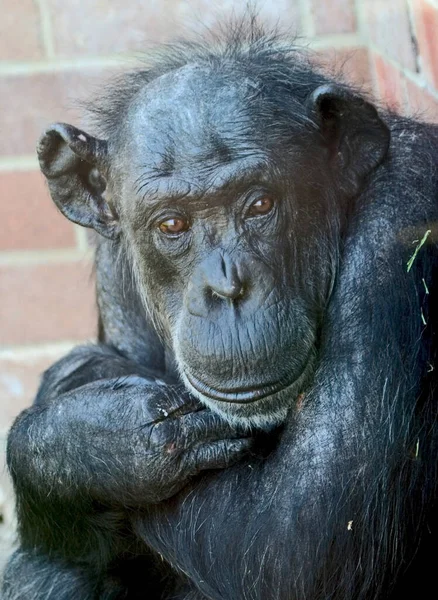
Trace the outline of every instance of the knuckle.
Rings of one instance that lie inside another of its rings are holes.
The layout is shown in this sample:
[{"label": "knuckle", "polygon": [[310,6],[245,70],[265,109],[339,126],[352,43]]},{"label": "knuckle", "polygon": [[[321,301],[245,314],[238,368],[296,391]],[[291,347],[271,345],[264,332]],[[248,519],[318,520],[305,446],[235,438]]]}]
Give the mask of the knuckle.
[{"label": "knuckle", "polygon": [[154,446],[165,448],[167,452],[175,452],[177,448],[177,441],[175,433],[175,428],[170,420],[164,420],[152,424],[150,428],[149,439],[149,443]]},{"label": "knuckle", "polygon": [[229,440],[224,443],[223,450],[223,455],[227,462],[236,461],[246,453],[248,449],[249,445],[246,440]]},{"label": "knuckle", "polygon": [[132,388],[136,389],[143,388],[152,384],[147,380],[137,375],[129,374],[131,375],[124,375],[119,377],[113,378],[108,380],[108,384],[113,390],[128,389]]},{"label": "knuckle", "polygon": [[198,456],[199,463],[207,465],[227,462],[228,455],[228,451],[224,442],[212,444],[210,445],[204,446]]},{"label": "knuckle", "polygon": [[222,431],[221,422],[220,418],[209,410],[203,410],[189,413],[183,417],[182,422],[184,427],[194,429],[200,433],[209,431],[213,430],[218,431]]}]

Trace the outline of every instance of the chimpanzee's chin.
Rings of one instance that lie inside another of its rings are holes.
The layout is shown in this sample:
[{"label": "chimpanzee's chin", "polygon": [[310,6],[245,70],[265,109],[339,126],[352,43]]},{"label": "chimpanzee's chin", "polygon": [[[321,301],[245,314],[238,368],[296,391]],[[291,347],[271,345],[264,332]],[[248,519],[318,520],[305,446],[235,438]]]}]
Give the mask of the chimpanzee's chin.
[{"label": "chimpanzee's chin", "polygon": [[240,426],[253,427],[268,430],[284,422],[290,409],[297,405],[298,399],[309,386],[314,372],[315,356],[312,352],[303,370],[298,376],[283,377],[276,382],[243,387],[223,388],[217,389],[210,386],[185,370],[181,373],[184,383],[191,393],[205,405],[228,421]]},{"label": "chimpanzee's chin", "polygon": [[219,401],[203,395],[195,391],[191,392],[205,405],[213,411],[220,415],[227,421],[240,427],[256,428],[258,429],[269,430],[284,422],[289,410],[293,405],[298,394],[291,393],[287,388],[270,396],[244,403]]},{"label": "chimpanzee's chin", "polygon": [[212,386],[193,375],[187,372],[185,374],[191,386],[197,390],[197,392],[211,399],[216,401],[237,404],[246,404],[258,401],[264,398],[272,396],[289,386],[294,380],[293,375],[285,376],[273,382],[255,383],[257,382],[250,383],[243,386],[230,385],[229,387],[225,386],[218,387]]}]

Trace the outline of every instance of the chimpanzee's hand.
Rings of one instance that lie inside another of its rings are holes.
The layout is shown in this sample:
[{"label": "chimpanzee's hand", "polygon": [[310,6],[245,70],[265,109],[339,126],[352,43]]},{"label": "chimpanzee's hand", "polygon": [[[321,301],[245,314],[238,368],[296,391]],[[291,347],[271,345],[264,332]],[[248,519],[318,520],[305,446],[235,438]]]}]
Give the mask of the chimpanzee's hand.
[{"label": "chimpanzee's hand", "polygon": [[130,376],[121,380],[109,381],[101,388],[103,393],[118,396],[122,395],[129,409],[129,418],[124,420],[124,429],[112,428],[110,420],[107,432],[111,450],[117,463],[124,464],[125,476],[137,481],[136,490],[142,489],[143,502],[157,502],[171,496],[181,489],[189,478],[203,470],[224,468],[236,462],[249,449],[251,442],[242,432],[231,426],[210,410],[205,408],[188,394],[182,386],[157,385],[139,377]]},{"label": "chimpanzee's hand", "polygon": [[[210,410],[204,408],[180,386],[164,385],[133,375],[120,378],[95,381],[63,394],[53,403],[43,408],[34,407],[23,413],[14,426],[15,429],[25,430],[29,452],[20,444],[10,445],[9,463],[39,489],[60,497],[87,496],[110,505],[136,506],[158,502],[171,496],[180,490],[191,477],[206,469],[224,468],[236,462],[250,447],[250,440]],[[13,456],[21,445],[20,456]]]}]

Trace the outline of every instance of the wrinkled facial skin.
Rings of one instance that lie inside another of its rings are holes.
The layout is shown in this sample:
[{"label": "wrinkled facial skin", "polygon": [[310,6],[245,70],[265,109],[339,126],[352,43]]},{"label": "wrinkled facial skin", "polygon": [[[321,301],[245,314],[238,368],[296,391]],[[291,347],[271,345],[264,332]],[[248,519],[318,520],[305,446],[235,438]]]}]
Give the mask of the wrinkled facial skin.
[{"label": "wrinkled facial skin", "polygon": [[331,284],[332,273],[330,252],[319,250],[325,231],[330,225],[322,185],[310,185],[315,173],[325,169],[314,148],[310,155],[291,135],[290,146],[278,149],[274,134],[268,144],[254,126],[245,99],[248,93],[246,82],[220,85],[217,74],[210,80],[208,72],[192,66],[161,78],[159,94],[152,84],[142,91],[131,109],[124,136],[120,138],[117,148],[112,148],[113,164],[109,190],[119,214],[121,226],[131,251],[144,302],[172,346],[181,377],[192,394],[231,421],[265,427],[281,422],[309,383],[313,372],[320,320]]}]

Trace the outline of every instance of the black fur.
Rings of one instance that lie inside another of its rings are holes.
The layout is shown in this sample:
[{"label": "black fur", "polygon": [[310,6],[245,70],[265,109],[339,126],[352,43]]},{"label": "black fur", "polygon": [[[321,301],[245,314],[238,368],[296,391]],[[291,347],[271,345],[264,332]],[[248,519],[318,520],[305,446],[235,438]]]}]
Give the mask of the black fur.
[{"label": "black fur", "polygon": [[[64,124],[50,129],[40,144],[40,160],[55,201],[69,218],[100,231],[96,270],[101,329],[98,345],[78,348],[46,372],[34,406],[19,416],[9,435],[8,460],[16,491],[21,546],[6,568],[2,597],[6,600],[71,600],[155,598],[182,600],[369,600],[410,596],[432,597],[435,574],[438,428],[436,418],[438,295],[438,127],[379,111],[354,90],[314,69],[300,50],[281,36],[264,34],[255,22],[235,27],[216,43],[182,44],[167,48],[150,68],[121,78],[94,107],[101,139],[93,139]],[[197,370],[216,391],[238,382],[237,392],[259,385],[260,373],[280,374],[284,355],[292,364],[285,376],[292,377],[308,355],[306,376],[262,400],[239,406],[196,393],[212,410],[203,408],[182,388],[179,376]],[[221,263],[214,245],[234,217],[222,218],[222,205],[234,216],[243,172],[234,166],[239,159],[269,175],[267,198],[282,199],[268,220],[249,221],[243,233],[220,243]],[[167,195],[183,196],[204,215],[201,241],[168,243],[147,229],[142,203],[167,201],[161,190],[165,181]],[[167,139],[150,137],[141,157],[128,144],[142,139],[143,110],[154,110],[154,93],[165,107],[152,123]],[[200,112],[194,126],[178,116],[191,108],[186,92],[196,83],[193,99],[219,117],[208,131]],[[129,203],[124,186],[133,163],[141,170],[132,186],[144,199]],[[209,322],[228,334],[229,345],[214,341]],[[164,103],[180,84],[184,94],[170,111]],[[248,427],[261,426],[266,432],[253,434],[252,452],[246,456]],[[229,91],[223,106],[209,106],[210,96]],[[231,303],[241,316],[231,327],[226,306]],[[184,79],[181,68],[194,63],[197,68]],[[198,148],[192,141],[200,132],[205,134]]]}]

